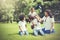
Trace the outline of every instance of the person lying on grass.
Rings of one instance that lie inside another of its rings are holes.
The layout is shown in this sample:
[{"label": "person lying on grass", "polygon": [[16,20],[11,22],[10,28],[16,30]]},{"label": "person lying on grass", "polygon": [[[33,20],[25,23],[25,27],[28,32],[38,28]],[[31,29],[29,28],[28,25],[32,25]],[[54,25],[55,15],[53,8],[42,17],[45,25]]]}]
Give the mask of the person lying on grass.
[{"label": "person lying on grass", "polygon": [[19,18],[20,20],[18,24],[19,26],[19,33],[20,35],[24,35],[24,34],[28,35],[27,26],[26,27],[25,15],[20,15]]}]

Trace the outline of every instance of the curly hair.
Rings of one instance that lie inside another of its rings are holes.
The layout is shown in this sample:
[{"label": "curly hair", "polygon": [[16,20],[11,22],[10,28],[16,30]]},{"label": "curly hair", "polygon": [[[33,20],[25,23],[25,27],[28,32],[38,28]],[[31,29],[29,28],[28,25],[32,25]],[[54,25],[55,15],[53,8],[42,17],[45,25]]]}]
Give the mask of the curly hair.
[{"label": "curly hair", "polygon": [[20,15],[19,18],[20,21],[24,20],[25,16],[26,15]]}]

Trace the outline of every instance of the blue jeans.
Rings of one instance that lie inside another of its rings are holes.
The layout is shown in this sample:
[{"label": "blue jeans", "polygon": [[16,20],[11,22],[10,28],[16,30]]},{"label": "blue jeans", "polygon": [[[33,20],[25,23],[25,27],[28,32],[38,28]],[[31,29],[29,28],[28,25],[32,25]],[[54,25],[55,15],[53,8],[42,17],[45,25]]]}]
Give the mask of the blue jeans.
[{"label": "blue jeans", "polygon": [[54,29],[52,31],[48,30],[44,30],[46,29],[44,28],[42,29],[45,34],[55,33],[53,32],[55,32]]},{"label": "blue jeans", "polygon": [[34,30],[33,32],[35,36],[39,35],[37,34],[44,35],[44,32],[40,29],[38,30]]},{"label": "blue jeans", "polygon": [[19,33],[21,36],[23,35],[27,35],[30,34],[26,31],[19,31]]}]

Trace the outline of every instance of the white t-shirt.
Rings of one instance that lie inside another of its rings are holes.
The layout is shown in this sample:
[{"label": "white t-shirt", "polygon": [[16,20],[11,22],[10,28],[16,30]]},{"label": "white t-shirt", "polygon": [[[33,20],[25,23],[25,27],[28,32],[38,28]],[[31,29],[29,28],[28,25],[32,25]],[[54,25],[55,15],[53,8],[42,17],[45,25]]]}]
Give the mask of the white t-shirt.
[{"label": "white t-shirt", "polygon": [[[22,28],[22,31],[26,31],[26,28],[25,24],[26,26],[26,21],[19,21],[18,25]],[[19,31],[20,31],[20,30],[19,29]]]},{"label": "white t-shirt", "polygon": [[[41,19],[45,22],[43,22],[45,29],[46,30],[50,30],[50,29],[52,25],[53,22],[54,24],[54,18],[50,18],[48,15],[47,19],[45,16]],[[54,27],[53,26],[53,28],[54,28]]]},{"label": "white t-shirt", "polygon": [[41,29],[41,24],[36,20],[38,19],[34,19],[31,23],[32,26],[32,23],[36,24],[36,27],[35,25],[33,30],[36,30]]},{"label": "white t-shirt", "polygon": [[33,17],[37,15],[37,13],[35,12],[31,13],[30,11],[28,15],[31,15]]}]

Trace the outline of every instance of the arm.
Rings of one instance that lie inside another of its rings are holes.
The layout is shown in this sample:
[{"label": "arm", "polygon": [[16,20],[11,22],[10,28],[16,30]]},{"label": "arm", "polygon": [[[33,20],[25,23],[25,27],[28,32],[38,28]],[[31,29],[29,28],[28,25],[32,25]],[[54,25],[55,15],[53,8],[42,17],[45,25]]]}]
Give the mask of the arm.
[{"label": "arm", "polygon": [[20,23],[19,21],[18,26],[20,31],[22,31],[21,21]]},{"label": "arm", "polygon": [[25,25],[26,29],[27,28],[27,24],[26,21],[24,21]]},{"label": "arm", "polygon": [[55,23],[51,23],[51,26],[50,31],[52,31],[54,24]]},{"label": "arm", "polygon": [[36,17],[39,22],[42,23],[43,21],[44,20],[37,15]]},{"label": "arm", "polygon": [[51,27],[50,31],[51,29],[51,32],[54,26],[54,18],[52,18]]},{"label": "arm", "polygon": [[22,30],[22,29],[19,25],[19,30],[23,31]]}]

